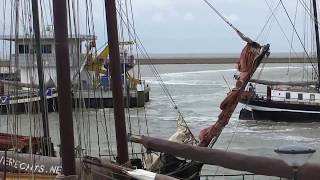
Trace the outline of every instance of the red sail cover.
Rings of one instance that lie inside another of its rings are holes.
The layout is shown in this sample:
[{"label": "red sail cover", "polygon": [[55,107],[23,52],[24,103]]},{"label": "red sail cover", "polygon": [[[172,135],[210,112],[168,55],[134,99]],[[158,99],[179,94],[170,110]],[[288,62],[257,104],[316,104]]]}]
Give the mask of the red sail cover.
[{"label": "red sail cover", "polygon": [[22,152],[27,152],[29,148],[29,142],[31,138],[31,142],[32,146],[41,143],[41,138],[37,137],[33,137],[16,135],[3,133],[0,133],[0,151],[3,151],[14,148]]},{"label": "red sail cover", "polygon": [[223,128],[227,125],[231,116],[235,109],[246,86],[251,77],[254,73],[256,69],[259,65],[261,61],[269,51],[269,45],[263,46],[261,47],[257,42],[247,43],[247,44],[243,49],[241,53],[239,61],[237,64],[237,68],[240,73],[237,80],[235,88],[230,91],[227,96],[220,105],[220,108],[222,111],[218,117],[218,120],[211,126],[202,130],[201,131],[199,136],[200,140],[199,146],[208,146],[213,138],[217,137],[221,132]]}]

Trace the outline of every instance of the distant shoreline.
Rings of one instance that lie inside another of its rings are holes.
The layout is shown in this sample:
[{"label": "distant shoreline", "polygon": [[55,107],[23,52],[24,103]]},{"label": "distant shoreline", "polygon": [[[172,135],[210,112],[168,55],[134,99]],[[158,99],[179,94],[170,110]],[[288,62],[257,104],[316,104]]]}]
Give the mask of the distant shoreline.
[{"label": "distant shoreline", "polygon": [[[137,58],[137,62],[138,60],[140,64],[151,64],[149,63],[156,64],[233,64],[237,62],[238,58],[234,57],[230,57],[226,58],[222,57],[204,57],[206,58],[200,57],[189,57],[191,58],[185,57],[186,58],[180,57],[175,58],[165,57],[161,57],[163,58],[157,57],[150,57],[150,59],[141,58]],[[270,57],[264,61],[262,62],[267,63],[310,63],[310,60],[303,58],[290,58],[274,57]],[[312,63],[316,63],[316,59],[311,59]]]},{"label": "distant shoreline", "polygon": [[[149,54],[150,59],[145,58],[144,56],[140,55],[136,58],[137,63],[142,64],[151,64],[149,63],[156,64],[235,64],[239,59],[240,54],[231,53],[225,54],[219,53],[221,54]],[[305,58],[303,53],[297,53],[295,57],[290,57],[289,53],[272,53],[269,58],[263,61],[265,63],[310,63],[310,60]],[[9,67],[10,63],[8,60],[0,59],[0,67]],[[317,61],[313,56],[311,59],[312,63],[316,63]]]}]

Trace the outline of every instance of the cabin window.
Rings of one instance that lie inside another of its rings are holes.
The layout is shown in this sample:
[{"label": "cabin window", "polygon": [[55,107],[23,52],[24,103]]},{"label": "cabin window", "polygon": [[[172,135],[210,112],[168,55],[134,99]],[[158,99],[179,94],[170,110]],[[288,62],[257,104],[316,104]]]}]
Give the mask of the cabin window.
[{"label": "cabin window", "polygon": [[20,44],[19,46],[18,44],[18,53],[21,54],[25,54],[29,53],[29,46],[28,45],[24,45]]},{"label": "cabin window", "polygon": [[47,54],[51,54],[52,52],[52,48],[51,44],[47,44],[45,45],[41,45],[41,52]]},{"label": "cabin window", "polygon": [[315,94],[310,94],[310,101],[315,101]]},{"label": "cabin window", "polygon": [[303,100],[303,94],[302,93],[298,93],[298,100]]},{"label": "cabin window", "polygon": [[290,98],[290,93],[288,92],[286,92],[286,99],[290,99],[291,97]]}]

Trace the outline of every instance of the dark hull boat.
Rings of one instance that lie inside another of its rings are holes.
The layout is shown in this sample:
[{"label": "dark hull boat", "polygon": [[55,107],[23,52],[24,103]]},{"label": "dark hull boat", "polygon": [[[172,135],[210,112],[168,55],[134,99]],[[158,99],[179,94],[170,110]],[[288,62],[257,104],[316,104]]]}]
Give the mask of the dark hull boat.
[{"label": "dark hull boat", "polygon": [[309,122],[320,121],[320,108],[319,104],[313,103],[314,104],[308,103],[308,104],[296,102],[297,103],[279,101],[275,101],[259,99],[254,99],[242,98],[240,102],[246,105],[246,108],[241,109],[239,117],[240,119],[249,120],[268,120],[282,122],[280,121],[289,122]]},{"label": "dark hull boat", "polygon": [[[240,102],[246,106],[241,110],[239,115],[239,119],[248,120],[269,120],[273,121],[294,122],[309,122],[320,121],[320,106],[319,99],[320,95],[314,85],[315,82],[280,82],[251,79],[248,88],[242,96]],[[256,92],[256,86],[266,86],[267,92],[264,94],[260,92]],[[251,85],[255,82],[255,86]]]},{"label": "dark hull boat", "polygon": [[[316,0],[314,0],[312,4],[313,10],[312,25],[314,22],[314,29],[315,39],[311,39],[312,45],[316,47],[316,54],[313,54],[312,50],[308,53],[303,44],[304,52],[304,57],[306,58],[306,62],[311,63],[312,69],[302,70],[302,77],[296,77],[294,82],[281,82],[277,81],[259,80],[252,79],[245,94],[241,97],[241,101],[246,107],[241,110],[239,115],[239,119],[256,120],[266,120],[292,122],[309,122],[320,121],[320,47],[317,9]],[[265,85],[268,93],[264,94],[255,91],[255,85]],[[293,75],[288,78],[293,80]],[[304,81],[299,82],[300,78]],[[315,65],[313,65],[317,63],[317,69]],[[318,60],[314,64],[315,60]],[[311,76],[307,75],[311,73]]]}]

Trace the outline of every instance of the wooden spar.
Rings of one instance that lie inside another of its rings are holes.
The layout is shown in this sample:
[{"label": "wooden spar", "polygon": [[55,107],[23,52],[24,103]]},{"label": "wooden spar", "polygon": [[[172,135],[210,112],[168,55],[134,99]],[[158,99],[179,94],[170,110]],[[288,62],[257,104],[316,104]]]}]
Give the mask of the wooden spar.
[{"label": "wooden spar", "polygon": [[[19,36],[19,0],[15,0],[15,41],[17,41]],[[15,43],[15,52],[14,61],[15,73],[19,73],[19,61],[18,54],[19,52],[18,47],[18,43]],[[14,88],[14,94],[17,95],[18,93],[18,89],[16,88]],[[15,106],[13,106],[12,111],[12,112],[16,112],[17,110]],[[10,54],[11,52],[11,42],[10,44]],[[11,68],[9,68],[9,72],[11,72]],[[18,82],[17,80],[16,82]],[[10,86],[9,88],[11,88]],[[15,118],[17,118],[16,116]]]},{"label": "wooden spar", "polygon": [[317,5],[316,1],[318,0],[313,0],[313,4],[314,20],[315,30],[316,42],[317,54],[318,70],[318,91],[320,88],[320,44],[319,37],[318,20],[317,9]]},{"label": "wooden spar", "polygon": [[60,132],[60,136],[62,164],[63,174],[67,176],[75,175],[75,163],[74,140],[74,135],[72,113],[71,81],[70,80],[70,62],[69,58],[68,37],[67,9],[65,0],[52,0],[53,6],[54,28],[55,41],[56,63],[57,78],[58,98]]},{"label": "wooden spar", "polygon": [[45,147],[44,155],[51,155],[50,150],[51,141],[49,139],[50,137],[49,132],[48,117],[48,113],[46,97],[46,93],[44,83],[44,78],[43,67],[41,50],[40,39],[39,15],[38,10],[38,0],[32,0],[32,4],[33,22],[33,26],[36,44],[36,56],[37,60],[38,80],[39,84],[40,104],[40,110],[42,114],[42,121],[44,137]]},{"label": "wooden spar", "polygon": [[[166,140],[144,136],[130,136],[129,140],[143,145],[147,149],[152,150],[157,152],[161,152],[173,155],[179,157],[188,159],[205,164],[214,165],[234,170],[250,172],[259,175],[273,176],[290,179],[293,177],[293,173],[292,168],[280,159],[268,157],[248,155],[240,153],[228,152],[224,150],[220,150],[203,147],[182,144]],[[320,179],[320,164],[306,163],[304,166],[300,167],[297,175],[298,179],[309,180]]]},{"label": "wooden spar", "polygon": [[107,26],[108,40],[110,55],[109,53],[110,61],[111,79],[114,110],[115,129],[116,133],[118,163],[123,164],[128,163],[129,159],[128,154],[128,148],[126,128],[124,105],[123,93],[122,82],[120,67],[119,41],[118,40],[117,16],[115,0],[105,0],[105,5]]}]

